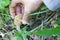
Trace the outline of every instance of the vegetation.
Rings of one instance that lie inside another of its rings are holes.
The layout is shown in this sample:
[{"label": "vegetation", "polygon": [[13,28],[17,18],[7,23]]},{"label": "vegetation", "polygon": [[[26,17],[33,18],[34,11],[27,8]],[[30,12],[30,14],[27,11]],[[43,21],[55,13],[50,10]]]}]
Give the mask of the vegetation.
[{"label": "vegetation", "polygon": [[[46,6],[43,3],[41,7],[40,10],[37,10],[36,12],[33,13],[33,14],[30,14],[26,16],[33,16],[33,19],[32,20],[30,20],[31,25],[22,25],[21,29],[18,29],[18,30],[16,29],[16,25],[15,26],[13,22],[14,22],[13,19],[11,18],[11,16],[10,16],[10,12],[9,12],[9,4],[10,4],[10,0],[0,0],[0,33],[3,39],[3,40],[28,40],[28,39],[30,40],[33,39],[32,37],[33,37],[32,35],[36,35],[37,36],[38,35],[38,39],[41,39],[39,38],[40,37],[42,36],[44,37],[44,36],[54,36],[55,35],[55,36],[59,36],[60,35],[60,12],[59,12],[60,10],[56,10],[56,11],[54,11],[54,12],[50,11],[48,8],[46,8]],[[34,21],[35,20],[35,21]],[[31,38],[31,39],[30,38]]]}]

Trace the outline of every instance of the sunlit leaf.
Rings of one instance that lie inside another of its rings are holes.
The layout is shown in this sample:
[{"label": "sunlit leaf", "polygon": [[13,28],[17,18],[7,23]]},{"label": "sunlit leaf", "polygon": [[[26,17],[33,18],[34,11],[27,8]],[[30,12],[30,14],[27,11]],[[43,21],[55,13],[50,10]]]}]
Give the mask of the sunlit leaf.
[{"label": "sunlit leaf", "polygon": [[0,0],[0,9],[4,9],[4,7],[8,5],[10,2],[10,0]]},{"label": "sunlit leaf", "polygon": [[47,36],[56,35],[60,35],[60,27],[56,27],[56,28],[44,29],[39,30],[34,33],[35,34],[42,36]]},{"label": "sunlit leaf", "polygon": [[55,24],[60,24],[60,19],[57,19],[55,22]]}]

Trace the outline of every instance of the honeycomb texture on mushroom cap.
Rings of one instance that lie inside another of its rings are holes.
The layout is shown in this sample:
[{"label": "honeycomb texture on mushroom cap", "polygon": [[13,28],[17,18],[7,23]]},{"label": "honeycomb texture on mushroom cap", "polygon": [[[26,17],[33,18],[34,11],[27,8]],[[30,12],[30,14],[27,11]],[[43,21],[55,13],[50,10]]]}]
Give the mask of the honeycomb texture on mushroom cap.
[{"label": "honeycomb texture on mushroom cap", "polygon": [[22,14],[17,14],[19,15],[16,15],[14,19],[14,23],[16,26],[20,26],[22,24],[21,19],[22,21]]}]

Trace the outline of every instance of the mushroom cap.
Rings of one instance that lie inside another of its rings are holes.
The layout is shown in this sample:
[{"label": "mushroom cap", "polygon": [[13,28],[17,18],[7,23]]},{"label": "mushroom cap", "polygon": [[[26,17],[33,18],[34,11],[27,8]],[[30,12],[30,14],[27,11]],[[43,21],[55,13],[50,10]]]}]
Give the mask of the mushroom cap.
[{"label": "mushroom cap", "polygon": [[16,15],[14,19],[14,23],[16,26],[20,26],[22,24],[21,19],[22,21],[22,14],[17,14],[19,15]]}]

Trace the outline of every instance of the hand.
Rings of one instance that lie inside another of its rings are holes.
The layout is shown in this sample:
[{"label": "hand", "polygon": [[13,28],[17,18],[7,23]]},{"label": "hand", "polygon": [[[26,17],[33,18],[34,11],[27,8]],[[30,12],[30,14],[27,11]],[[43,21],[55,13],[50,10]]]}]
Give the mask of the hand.
[{"label": "hand", "polygon": [[[26,15],[31,13],[37,9],[42,3],[42,0],[12,0],[12,2],[10,6],[10,10],[11,16],[16,16],[15,9],[15,8],[18,3],[22,3],[24,6],[24,12],[23,16],[22,21],[23,24],[27,24],[29,19],[28,15],[27,17]],[[19,7],[19,9],[20,9],[20,8]]]},{"label": "hand", "polygon": [[20,7],[18,5],[18,13],[16,13],[17,4],[21,3],[23,1],[19,0],[12,0],[10,6],[9,5],[10,11],[10,13],[12,18],[16,16],[16,14],[21,13],[19,12],[20,10],[19,11]]}]

